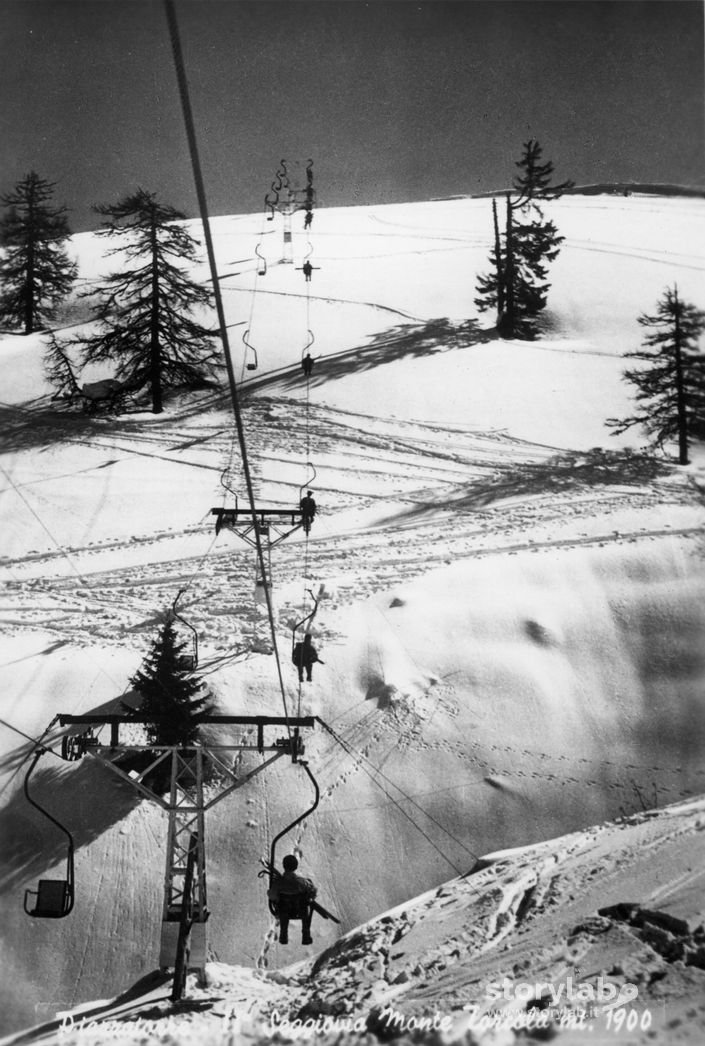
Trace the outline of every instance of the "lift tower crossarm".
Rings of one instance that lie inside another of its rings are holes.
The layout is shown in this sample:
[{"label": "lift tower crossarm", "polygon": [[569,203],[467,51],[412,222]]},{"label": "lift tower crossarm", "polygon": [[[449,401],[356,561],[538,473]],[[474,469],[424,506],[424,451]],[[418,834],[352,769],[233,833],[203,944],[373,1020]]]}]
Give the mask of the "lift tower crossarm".
[{"label": "lift tower crossarm", "polygon": [[[237,725],[256,728],[256,738],[246,738],[234,744],[197,743],[169,745],[120,743],[120,727],[154,723],[152,718],[140,714],[88,713],[83,715],[60,714],[56,717],[62,727],[77,726],[86,728],[81,735],[64,734],[63,743],[68,745],[65,758],[74,759],[88,754],[168,812],[167,853],[159,966],[163,969],[179,966],[181,982],[187,970],[196,970],[202,985],[206,984],[207,924],[209,912],[207,904],[205,862],[205,812],[228,795],[242,787],[285,755],[297,763],[304,752],[299,729],[315,727],[315,717],[205,714],[199,717],[199,725]],[[225,761],[226,754],[244,751],[273,753],[247,772]],[[150,765],[127,771],[119,763],[131,754],[152,752]],[[169,778],[168,798],[150,786],[149,780],[157,769]],[[288,728],[288,735],[265,744],[266,727]],[[110,743],[104,746],[92,733],[91,727],[110,726]]]},{"label": "lift tower crossarm", "polygon": [[[264,728],[268,726],[297,729],[298,728],[315,728],[315,718],[311,716],[305,717],[259,716],[242,716],[207,714],[199,717],[199,723],[206,725],[240,725],[257,727],[257,744],[252,746],[261,752],[267,749],[279,748],[279,745],[264,745]],[[119,725],[147,724],[152,723],[154,719],[138,714],[104,714],[91,713],[82,715],[58,714],[59,725],[83,725],[88,726],[109,725],[111,729],[110,747],[115,748],[120,745],[119,734]],[[241,745],[225,747],[251,747]],[[217,745],[208,745],[209,748],[217,748]]]},{"label": "lift tower crossarm", "polygon": [[[302,510],[298,508],[277,509],[273,508],[256,508],[254,514],[260,523],[278,519],[289,520],[293,523],[301,519]],[[237,519],[244,518],[251,520],[253,514],[251,509],[236,509],[221,507],[215,507],[211,509],[211,515],[218,516],[222,526],[226,526]]]},{"label": "lift tower crossarm", "polygon": [[[248,716],[206,714],[199,717],[199,724],[237,724],[250,725],[257,724],[283,726],[288,725],[313,728],[315,726],[316,716],[299,717],[269,716],[260,715]],[[122,723],[128,724],[154,722],[151,718],[137,714],[128,714],[110,713],[104,714],[88,713],[83,715],[59,714],[58,718],[61,726],[72,723],[82,723],[88,725]]]}]

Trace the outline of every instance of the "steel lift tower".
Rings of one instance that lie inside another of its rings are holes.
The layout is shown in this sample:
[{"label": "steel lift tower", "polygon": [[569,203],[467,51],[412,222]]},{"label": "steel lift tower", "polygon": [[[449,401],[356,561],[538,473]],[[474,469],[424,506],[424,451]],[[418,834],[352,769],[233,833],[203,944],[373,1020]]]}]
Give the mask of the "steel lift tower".
[{"label": "steel lift tower", "polygon": [[[145,716],[116,714],[58,715],[59,725],[79,730],[62,738],[62,757],[72,761],[87,755],[101,763],[168,813],[168,824],[159,966],[164,970],[174,968],[173,999],[181,998],[187,972],[196,972],[202,985],[206,980],[208,906],[206,880],[205,812],[286,755],[307,770],[300,730],[314,728],[314,717],[237,716],[209,714],[201,718],[202,725],[243,727],[241,739],[234,744],[157,745],[128,743],[120,737],[127,727],[150,722]],[[73,905],[73,847],[72,843],[66,882],[41,879],[36,894],[36,906],[27,914],[45,917],[63,917]],[[232,755],[251,752],[269,756],[252,769],[243,773]],[[102,743],[94,731],[103,726],[111,728],[109,743]],[[203,788],[208,783],[208,796]]]}]

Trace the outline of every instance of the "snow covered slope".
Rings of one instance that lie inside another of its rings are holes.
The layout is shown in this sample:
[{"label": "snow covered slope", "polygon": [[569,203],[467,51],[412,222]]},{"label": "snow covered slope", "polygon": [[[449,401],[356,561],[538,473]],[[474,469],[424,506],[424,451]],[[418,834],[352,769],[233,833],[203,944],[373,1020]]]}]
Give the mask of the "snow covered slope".
[{"label": "snow covered slope", "polygon": [[208,966],[209,987],[188,984],[188,1003],[171,1005],[168,985],[156,973],[117,1000],[84,1006],[10,1042],[134,1044],[167,1040],[175,1046],[233,1041],[250,1043],[314,1041],[324,1044],[373,1041],[485,1044],[554,1040],[564,1043],[701,1043],[705,1029],[705,870],[704,861],[705,801],[701,799],[633,816],[533,846],[487,855],[474,869],[362,925],[316,957],[272,973],[219,964]]},{"label": "snow covered slope", "polygon": [[[214,229],[258,498],[273,504],[294,504],[313,473],[320,512],[307,547],[296,534],[273,551],[274,595],[289,705],[324,721],[307,739],[307,753],[322,789],[321,807],[289,840],[347,930],[473,867],[480,853],[528,844],[703,792],[705,639],[703,474],[697,465],[681,470],[640,453],[641,434],[612,438],[603,422],[630,407],[619,354],[640,342],[637,318],[676,280],[683,296],[702,304],[705,208],[701,200],[571,196],[552,205],[566,243],[553,271],[552,333],[532,345],[495,341],[471,305],[476,272],[485,270],[492,225],[489,201],[470,200],[318,212],[314,223],[311,285],[297,269],[309,245],[297,228],[294,265],[279,264],[281,230],[252,216],[216,219]],[[84,1001],[114,994],[157,965],[166,818],[104,775],[88,760],[67,766],[47,755],[36,773],[36,789],[77,840],[77,908],[61,923],[28,919],[21,909],[22,891],[61,862],[61,838],[28,807],[21,790],[27,755],[56,713],[115,708],[179,588],[187,587],[181,606],[199,632],[203,668],[224,712],[282,713],[266,623],[253,598],[254,564],[250,550],[227,531],[215,539],[210,506],[224,504],[221,472],[242,491],[228,398],[217,390],[174,399],[159,418],[136,409],[115,417],[57,413],[41,377],[41,338],[2,337],[0,347],[4,375],[1,600],[3,707],[1,794],[4,1030],[11,1031]],[[207,836],[211,947],[219,962],[275,968],[305,954],[298,945],[278,947],[256,870],[273,834],[310,804],[310,787],[301,770],[281,763],[208,815]],[[307,590],[322,587],[316,639],[324,661],[300,695],[287,659],[291,620],[299,617]],[[94,236],[74,238],[84,280],[105,269]],[[316,361],[309,390],[298,365],[312,331]],[[336,930],[327,922],[314,929],[317,948],[334,944]],[[245,329],[258,352],[259,371],[246,371]],[[269,263],[264,277],[253,263],[258,242]]]}]

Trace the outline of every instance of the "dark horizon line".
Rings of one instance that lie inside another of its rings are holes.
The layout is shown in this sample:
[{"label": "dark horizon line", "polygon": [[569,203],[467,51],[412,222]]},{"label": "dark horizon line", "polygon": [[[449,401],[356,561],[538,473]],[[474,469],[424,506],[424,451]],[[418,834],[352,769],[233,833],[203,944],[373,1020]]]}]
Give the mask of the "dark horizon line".
[{"label": "dark horizon line", "polygon": [[[705,198],[705,186],[687,185],[676,183],[640,182],[599,182],[573,186],[562,190],[560,196],[577,195],[613,195],[624,192],[667,197],[676,196],[687,198]],[[505,197],[507,193],[515,191],[514,186],[482,192],[451,194],[446,196],[388,202],[363,201],[346,204],[320,205],[315,210],[350,209],[364,207],[403,206],[407,205],[468,199],[488,199]],[[225,211],[212,213],[208,216],[213,219],[229,217],[252,217],[262,213],[258,211]],[[71,236],[97,232],[99,227],[90,227],[74,230]],[[199,215],[195,214],[182,220],[187,221],[200,221]]]}]

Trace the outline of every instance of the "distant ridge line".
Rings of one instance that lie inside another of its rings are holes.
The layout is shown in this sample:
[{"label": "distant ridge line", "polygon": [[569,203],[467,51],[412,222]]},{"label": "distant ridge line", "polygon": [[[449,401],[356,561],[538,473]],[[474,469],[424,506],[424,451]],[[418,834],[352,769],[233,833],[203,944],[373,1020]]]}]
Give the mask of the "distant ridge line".
[{"label": "distant ridge line", "polygon": [[[629,195],[634,193],[663,196],[705,197],[705,188],[701,187],[654,183],[618,182],[614,183],[597,183],[577,186],[564,190],[562,195]],[[472,194],[461,194],[444,199],[459,199],[470,198],[474,199],[489,198],[506,194],[508,190],[504,189]]]}]

